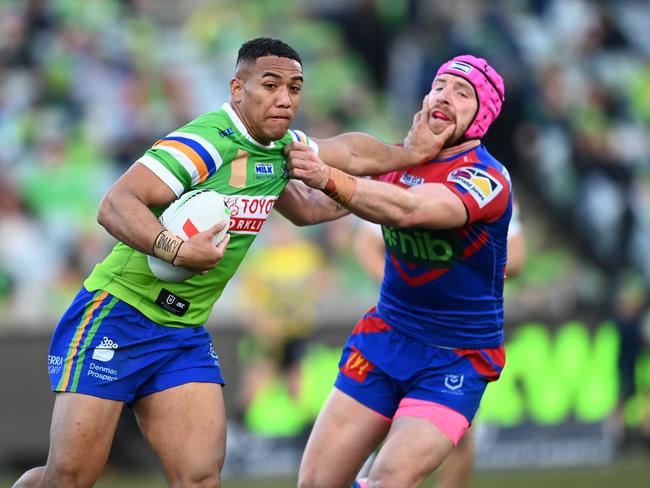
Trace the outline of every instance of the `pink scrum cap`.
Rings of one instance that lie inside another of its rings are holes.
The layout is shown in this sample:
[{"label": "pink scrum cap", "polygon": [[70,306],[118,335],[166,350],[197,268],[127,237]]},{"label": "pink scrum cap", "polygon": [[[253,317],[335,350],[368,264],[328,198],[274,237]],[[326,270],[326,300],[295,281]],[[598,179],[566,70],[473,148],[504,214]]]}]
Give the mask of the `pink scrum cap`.
[{"label": "pink scrum cap", "polygon": [[436,74],[435,78],[443,74],[451,74],[467,80],[474,88],[478,102],[478,109],[472,122],[465,133],[465,137],[469,139],[481,138],[487,131],[489,127],[499,114],[505,97],[505,89],[502,77],[489,65],[485,59],[469,55],[462,55],[449,60],[441,66]]}]

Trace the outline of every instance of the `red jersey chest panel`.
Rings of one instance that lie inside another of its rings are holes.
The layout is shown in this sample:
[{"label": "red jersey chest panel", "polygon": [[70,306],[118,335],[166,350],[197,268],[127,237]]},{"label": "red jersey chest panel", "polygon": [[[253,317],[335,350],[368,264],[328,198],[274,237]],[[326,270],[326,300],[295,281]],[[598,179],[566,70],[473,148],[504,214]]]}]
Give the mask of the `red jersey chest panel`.
[{"label": "red jersey chest panel", "polygon": [[[506,218],[510,200],[510,179],[503,166],[489,156],[481,158],[481,146],[449,160],[431,162],[381,176],[379,180],[405,188],[428,183],[443,184],[460,198],[467,210],[468,222],[461,228],[441,230],[383,227],[383,233],[390,261],[403,280],[411,286],[419,286],[436,279],[459,263],[467,260],[490,242],[491,234],[499,231],[483,224]],[[487,165],[482,159],[488,159]]]}]

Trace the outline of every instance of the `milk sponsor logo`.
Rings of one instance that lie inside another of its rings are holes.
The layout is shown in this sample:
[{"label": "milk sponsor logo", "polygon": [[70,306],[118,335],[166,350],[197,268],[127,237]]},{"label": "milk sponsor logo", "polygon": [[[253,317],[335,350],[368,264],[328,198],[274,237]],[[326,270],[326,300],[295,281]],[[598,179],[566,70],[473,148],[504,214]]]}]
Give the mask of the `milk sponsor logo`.
[{"label": "milk sponsor logo", "polygon": [[261,162],[256,162],[254,170],[256,179],[260,179],[273,178],[274,176],[274,170],[273,163]]},{"label": "milk sponsor logo", "polygon": [[230,212],[230,224],[229,231],[233,233],[256,234],[261,230],[263,224],[266,220],[278,196],[255,196],[238,195],[225,198]]}]

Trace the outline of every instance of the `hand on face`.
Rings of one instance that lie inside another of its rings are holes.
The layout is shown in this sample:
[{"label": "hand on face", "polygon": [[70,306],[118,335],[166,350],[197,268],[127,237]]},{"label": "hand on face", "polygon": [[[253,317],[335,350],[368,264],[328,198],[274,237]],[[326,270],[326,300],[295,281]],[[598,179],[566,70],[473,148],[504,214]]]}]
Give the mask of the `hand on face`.
[{"label": "hand on face", "polygon": [[298,142],[293,142],[288,145],[284,149],[287,160],[287,165],[291,178],[300,180],[312,188],[319,189],[324,188],[329,178],[330,173],[330,169],[309,146]]},{"label": "hand on face", "polygon": [[435,119],[430,106],[430,93],[423,98],[422,108],[414,116],[412,125],[408,132],[404,142],[404,146],[413,156],[414,160],[421,162],[435,158],[440,151],[454,135],[456,128],[455,122],[449,120],[443,124],[438,124],[432,123],[432,119]]}]

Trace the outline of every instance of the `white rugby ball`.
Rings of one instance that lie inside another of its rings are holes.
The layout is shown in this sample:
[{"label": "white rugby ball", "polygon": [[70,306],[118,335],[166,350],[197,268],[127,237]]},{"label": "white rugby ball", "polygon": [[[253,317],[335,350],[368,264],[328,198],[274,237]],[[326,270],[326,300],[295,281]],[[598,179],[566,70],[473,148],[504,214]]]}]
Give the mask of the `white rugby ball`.
[{"label": "white rugby ball", "polygon": [[[223,197],[218,192],[208,189],[189,191],[170,204],[161,215],[159,219],[163,226],[174,235],[186,241],[197,233],[207,230],[214,225],[223,221],[227,222],[224,228],[212,239],[215,245],[222,241],[227,233],[230,221],[230,213]],[[196,273],[181,267],[175,266],[159,258],[152,256],[148,256],[148,264],[153,274],[162,281],[175,282],[184,281]]]}]

